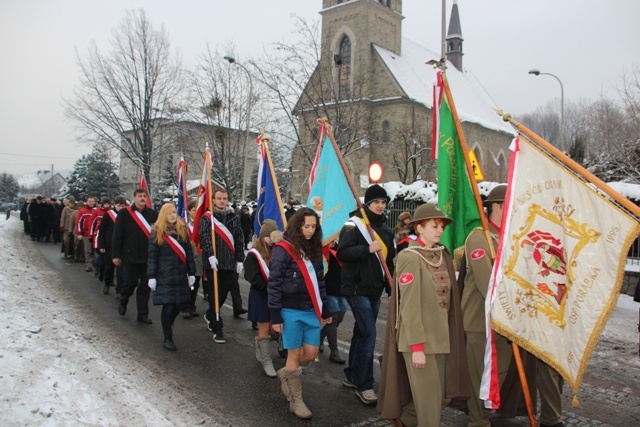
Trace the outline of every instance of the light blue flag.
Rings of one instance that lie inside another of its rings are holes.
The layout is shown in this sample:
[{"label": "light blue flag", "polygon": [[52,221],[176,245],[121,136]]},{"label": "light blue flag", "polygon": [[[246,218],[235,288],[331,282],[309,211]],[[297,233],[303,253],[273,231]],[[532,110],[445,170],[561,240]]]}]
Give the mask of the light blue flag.
[{"label": "light blue flag", "polygon": [[326,136],[320,157],[311,178],[312,183],[307,202],[307,206],[315,210],[319,215],[323,233],[323,245],[337,238],[342,227],[349,218],[350,213],[357,209],[357,204],[341,166],[336,152],[329,138]]}]

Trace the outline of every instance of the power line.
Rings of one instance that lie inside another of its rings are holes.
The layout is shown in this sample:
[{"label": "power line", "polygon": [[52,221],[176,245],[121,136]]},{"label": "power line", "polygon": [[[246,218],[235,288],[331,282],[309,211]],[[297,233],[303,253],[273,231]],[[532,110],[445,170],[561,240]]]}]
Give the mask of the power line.
[{"label": "power line", "polygon": [[52,156],[40,155],[30,154],[12,153],[0,152],[0,154],[6,155],[17,156],[30,157],[47,158],[68,159],[76,159],[79,157],[72,157]]}]

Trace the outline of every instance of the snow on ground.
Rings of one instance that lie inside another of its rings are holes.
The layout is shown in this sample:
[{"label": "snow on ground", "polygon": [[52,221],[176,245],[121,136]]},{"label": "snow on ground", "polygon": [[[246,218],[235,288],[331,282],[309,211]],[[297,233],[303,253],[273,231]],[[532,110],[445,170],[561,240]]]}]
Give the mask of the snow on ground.
[{"label": "snow on ground", "polygon": [[15,214],[9,221],[0,220],[0,422],[1,426],[114,426],[118,425],[155,426],[196,425],[205,423],[201,413],[189,402],[178,394],[171,392],[171,385],[166,378],[158,378],[119,346],[118,339],[107,325],[98,325],[80,309],[55,272],[39,259],[39,253],[32,242],[23,238],[22,225]]}]

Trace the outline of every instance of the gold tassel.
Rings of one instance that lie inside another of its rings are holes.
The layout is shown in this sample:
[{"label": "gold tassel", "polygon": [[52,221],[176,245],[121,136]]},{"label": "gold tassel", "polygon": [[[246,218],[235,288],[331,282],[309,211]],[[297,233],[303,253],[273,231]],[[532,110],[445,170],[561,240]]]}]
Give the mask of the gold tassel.
[{"label": "gold tassel", "polygon": [[573,407],[577,407],[581,404],[580,403],[578,399],[577,395],[574,395],[572,401],[572,405]]}]

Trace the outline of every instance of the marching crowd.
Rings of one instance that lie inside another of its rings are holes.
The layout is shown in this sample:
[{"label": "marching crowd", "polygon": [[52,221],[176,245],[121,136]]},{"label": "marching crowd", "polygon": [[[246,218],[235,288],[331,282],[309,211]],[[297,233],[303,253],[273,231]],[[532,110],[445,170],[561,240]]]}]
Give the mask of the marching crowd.
[{"label": "marching crowd", "polygon": [[[130,206],[123,197],[99,200],[90,197],[84,202],[37,198],[24,205],[21,214],[26,232],[35,241],[60,243],[63,256],[85,264],[85,271],[94,273],[103,283],[104,295],[115,285],[119,315],[126,315],[130,299],[135,293],[137,322],[150,325],[148,301],[162,306],[161,317],[165,349],[176,351],[172,325],[181,312],[184,318],[199,317],[195,304],[200,285],[209,306],[203,316],[215,344],[225,344],[224,323],[220,310],[230,293],[234,317],[246,314],[256,330],[255,353],[267,376],[276,378],[293,414],[304,420],[313,416],[303,399],[302,385],[303,367],[308,365],[323,351],[326,338],[332,363],[346,364],[342,386],[351,389],[364,404],[374,406],[395,426],[440,426],[442,406],[451,405],[468,412],[468,426],[491,426],[489,414],[479,397],[485,343],[484,305],[492,264],[488,241],[478,228],[467,237],[463,273],[457,279],[451,255],[439,242],[445,227],[452,222],[435,204],[425,203],[412,212],[402,213],[394,231],[386,223],[385,211],[389,199],[384,188],[376,184],[365,190],[363,211],[356,211],[345,224],[335,244],[323,247],[320,218],[315,209],[287,207],[287,224],[283,233],[272,220],[264,221],[248,252],[246,248],[251,236],[247,210],[239,214],[229,207],[228,193],[220,188],[213,193],[211,211],[198,216],[195,200],[188,205],[188,223],[183,222],[172,202],[162,206],[159,212],[147,206],[148,193],[143,189],[135,190]],[[562,427],[561,379],[555,370],[526,352],[523,356],[532,399],[540,392],[540,425]],[[499,377],[503,398],[502,417],[516,416],[522,392],[511,391],[517,381],[509,341],[498,336]],[[390,296],[378,394],[374,389],[374,353],[376,341],[376,322],[383,292]],[[506,185],[495,187],[484,202],[494,246],[498,242]],[[341,357],[337,343],[337,330],[349,306],[355,320],[347,361]],[[285,367],[275,371],[270,344],[273,335],[279,336],[279,348],[286,357]],[[238,279],[241,273],[250,284],[248,311],[242,307]]]}]

